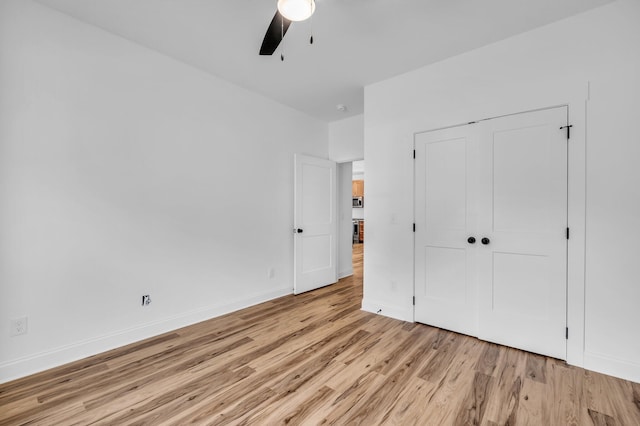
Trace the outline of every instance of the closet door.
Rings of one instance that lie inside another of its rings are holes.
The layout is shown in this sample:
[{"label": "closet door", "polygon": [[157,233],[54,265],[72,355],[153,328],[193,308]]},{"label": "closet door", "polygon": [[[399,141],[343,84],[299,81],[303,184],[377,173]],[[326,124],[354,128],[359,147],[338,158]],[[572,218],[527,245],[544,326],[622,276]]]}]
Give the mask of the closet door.
[{"label": "closet door", "polygon": [[567,124],[567,109],[562,107],[484,121],[480,136],[478,182],[478,259],[479,321],[478,338],[562,359],[566,358],[565,329],[566,325],[567,201],[567,144],[566,131],[559,128]]},{"label": "closet door", "polygon": [[560,129],[567,124],[567,108],[561,107],[488,120],[470,125],[416,135],[415,186],[415,321],[479,337],[485,340],[559,358],[565,359],[567,230],[567,146],[566,131]]},{"label": "closet door", "polygon": [[467,240],[474,235],[475,219],[473,215],[475,171],[474,161],[477,156],[477,139],[474,135],[472,126],[463,126],[455,128],[419,134],[415,137],[416,156],[415,163],[415,218],[416,222],[415,239],[415,321],[475,336],[477,326],[477,308],[475,252],[478,242],[472,244]]}]

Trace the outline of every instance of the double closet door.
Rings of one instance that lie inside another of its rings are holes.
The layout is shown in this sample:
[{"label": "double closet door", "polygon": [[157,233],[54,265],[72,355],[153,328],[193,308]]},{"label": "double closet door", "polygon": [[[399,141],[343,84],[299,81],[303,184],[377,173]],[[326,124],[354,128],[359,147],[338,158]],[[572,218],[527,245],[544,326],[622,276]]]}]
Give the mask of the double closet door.
[{"label": "double closet door", "polygon": [[565,329],[566,325],[567,201],[567,132],[560,128],[567,125],[567,108],[560,107],[481,121],[474,124],[418,134],[415,139],[416,158],[415,167],[415,321],[478,337],[485,340],[562,359],[566,358]]}]

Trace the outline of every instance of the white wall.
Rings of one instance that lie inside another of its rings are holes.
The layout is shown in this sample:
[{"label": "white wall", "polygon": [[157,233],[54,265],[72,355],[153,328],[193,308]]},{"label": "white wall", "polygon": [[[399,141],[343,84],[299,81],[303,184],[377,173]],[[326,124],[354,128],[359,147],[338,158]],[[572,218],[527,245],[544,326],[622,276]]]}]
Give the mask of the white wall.
[{"label": "white wall", "polygon": [[329,136],[329,158],[339,163],[357,160],[362,160],[364,157],[364,115],[360,114],[352,117],[330,123],[328,132]]},{"label": "white wall", "polygon": [[[0,206],[0,382],[278,296],[292,292],[293,152],[328,158],[328,125],[144,48],[26,0],[0,1]],[[9,319],[28,316],[28,334],[9,338]],[[142,294],[151,294],[152,305],[140,307]]]},{"label": "white wall", "polygon": [[337,164],[338,198],[338,207],[339,211],[338,216],[339,220],[338,225],[338,263],[338,278],[340,279],[349,276],[353,274],[352,258],[352,234],[353,230],[352,225],[351,211],[352,193],[352,162]]},{"label": "white wall", "polygon": [[562,104],[569,105],[571,121],[574,125],[569,151],[569,223],[572,231],[569,249],[568,362],[640,382],[640,340],[637,327],[640,322],[640,292],[638,262],[640,258],[640,167],[640,129],[637,124],[640,111],[640,3],[634,0],[619,0],[611,4],[591,11],[368,87],[365,91],[365,153],[367,164],[366,202],[368,207],[364,273],[365,281],[363,308],[411,321],[414,317],[411,302],[413,291],[413,159],[413,133],[499,115]]}]

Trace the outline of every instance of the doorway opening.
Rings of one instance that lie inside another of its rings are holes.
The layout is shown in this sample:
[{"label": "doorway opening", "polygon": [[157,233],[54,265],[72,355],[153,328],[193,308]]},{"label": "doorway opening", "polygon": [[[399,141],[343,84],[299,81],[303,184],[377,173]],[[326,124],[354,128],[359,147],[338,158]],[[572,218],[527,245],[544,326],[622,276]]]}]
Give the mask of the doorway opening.
[{"label": "doorway opening", "polygon": [[352,221],[354,226],[353,239],[353,245],[364,244],[364,218],[365,214],[364,191],[364,160],[360,160],[352,162]]},{"label": "doorway opening", "polygon": [[364,160],[360,160],[352,162],[352,223],[353,227],[352,242],[352,265],[354,276],[354,280],[358,278],[362,281],[362,275],[363,257],[365,233],[365,199],[364,195],[365,175],[365,164]]},{"label": "doorway opening", "polygon": [[362,272],[365,232],[365,211],[366,205],[364,193],[364,160],[357,160],[338,164],[338,194],[339,200],[338,205],[340,226],[339,224],[338,263],[339,278],[344,278],[358,274],[360,283],[362,282]]}]

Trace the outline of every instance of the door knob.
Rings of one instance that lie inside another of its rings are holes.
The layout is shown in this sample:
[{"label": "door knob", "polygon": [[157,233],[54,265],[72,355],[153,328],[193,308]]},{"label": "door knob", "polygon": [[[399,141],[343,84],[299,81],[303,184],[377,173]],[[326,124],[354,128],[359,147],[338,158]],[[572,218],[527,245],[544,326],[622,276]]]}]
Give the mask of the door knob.
[{"label": "door knob", "polygon": [[488,245],[490,242],[489,238],[484,237],[484,238],[481,239],[481,243],[484,245]]},{"label": "door knob", "polygon": [[303,229],[297,228],[296,231],[298,233],[303,233]]},{"label": "door knob", "polygon": [[468,243],[470,244],[474,244],[476,241],[475,237],[469,237],[467,240]]}]

